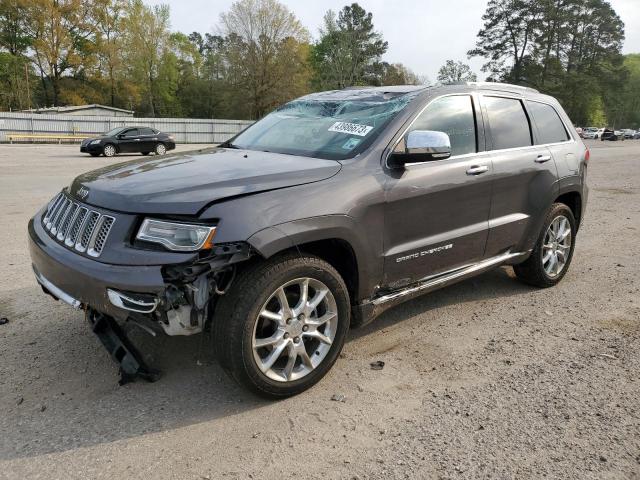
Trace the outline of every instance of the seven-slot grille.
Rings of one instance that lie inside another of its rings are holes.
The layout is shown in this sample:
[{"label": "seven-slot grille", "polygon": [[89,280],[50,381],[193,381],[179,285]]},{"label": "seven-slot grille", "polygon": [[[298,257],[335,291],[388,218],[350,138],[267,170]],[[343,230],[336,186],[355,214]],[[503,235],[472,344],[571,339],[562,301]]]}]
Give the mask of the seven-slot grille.
[{"label": "seven-slot grille", "polygon": [[50,202],[42,221],[44,228],[56,239],[70,248],[74,248],[77,251],[97,258],[101,254],[110,231],[115,221],[113,217],[102,214],[70,199],[64,193],[60,193]]}]

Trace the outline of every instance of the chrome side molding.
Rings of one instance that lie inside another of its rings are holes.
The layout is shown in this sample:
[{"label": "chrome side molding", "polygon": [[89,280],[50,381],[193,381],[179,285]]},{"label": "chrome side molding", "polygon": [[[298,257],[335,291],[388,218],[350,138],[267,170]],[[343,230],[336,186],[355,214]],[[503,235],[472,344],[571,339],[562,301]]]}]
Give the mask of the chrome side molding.
[{"label": "chrome side molding", "polygon": [[515,253],[508,252],[468,266],[459,268],[452,271],[434,276],[427,277],[410,286],[398,291],[395,291],[379,297],[372,299],[371,303],[376,306],[402,299],[405,297],[414,295],[425,290],[434,289],[442,285],[482,271],[506,262],[512,259],[527,254],[521,252]]}]

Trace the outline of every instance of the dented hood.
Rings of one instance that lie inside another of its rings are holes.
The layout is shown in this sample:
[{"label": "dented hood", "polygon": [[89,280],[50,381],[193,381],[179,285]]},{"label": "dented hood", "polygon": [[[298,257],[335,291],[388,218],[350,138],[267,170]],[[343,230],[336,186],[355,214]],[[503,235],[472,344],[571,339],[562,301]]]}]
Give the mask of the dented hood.
[{"label": "dented hood", "polygon": [[114,165],[80,175],[72,183],[69,192],[85,203],[99,207],[122,212],[145,214],[195,215],[211,203],[233,197],[320,181],[335,175],[342,166],[336,161],[272,153],[219,148],[156,158],[147,158]]}]

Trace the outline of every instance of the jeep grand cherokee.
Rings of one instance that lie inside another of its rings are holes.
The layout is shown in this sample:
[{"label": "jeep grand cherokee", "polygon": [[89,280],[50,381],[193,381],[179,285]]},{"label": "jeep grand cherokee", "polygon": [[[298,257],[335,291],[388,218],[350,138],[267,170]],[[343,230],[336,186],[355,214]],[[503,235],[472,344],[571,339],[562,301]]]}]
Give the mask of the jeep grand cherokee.
[{"label": "jeep grand cherokee", "polygon": [[536,287],[550,287],[562,280],[570,264],[587,197],[586,177],[589,154],[557,100],[531,89],[506,85],[477,83],[453,86],[360,88],[309,94],[281,107],[213,150],[122,163],[79,176],[29,222],[30,249],[35,275],[45,292],[85,311],[93,328],[126,374],[154,378],[154,372],[146,367],[120,327],[126,321],[171,335],[192,335],[208,329],[221,365],[238,381],[263,396],[282,397],[299,393],[319,381],[337,360],[349,327],[365,324],[393,305],[498,266],[512,264],[518,278]]}]

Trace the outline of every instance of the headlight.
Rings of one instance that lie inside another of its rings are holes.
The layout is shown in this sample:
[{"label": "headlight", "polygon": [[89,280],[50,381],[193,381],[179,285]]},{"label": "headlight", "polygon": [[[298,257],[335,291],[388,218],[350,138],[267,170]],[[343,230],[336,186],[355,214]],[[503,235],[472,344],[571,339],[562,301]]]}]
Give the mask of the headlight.
[{"label": "headlight", "polygon": [[102,141],[99,139],[95,139],[97,140],[92,140],[90,143],[91,145],[98,144]]},{"label": "headlight", "polygon": [[211,248],[213,244],[213,238],[217,227],[201,225],[179,223],[156,220],[146,218],[136,236],[137,239],[160,244],[171,250],[178,251],[194,251]]}]

